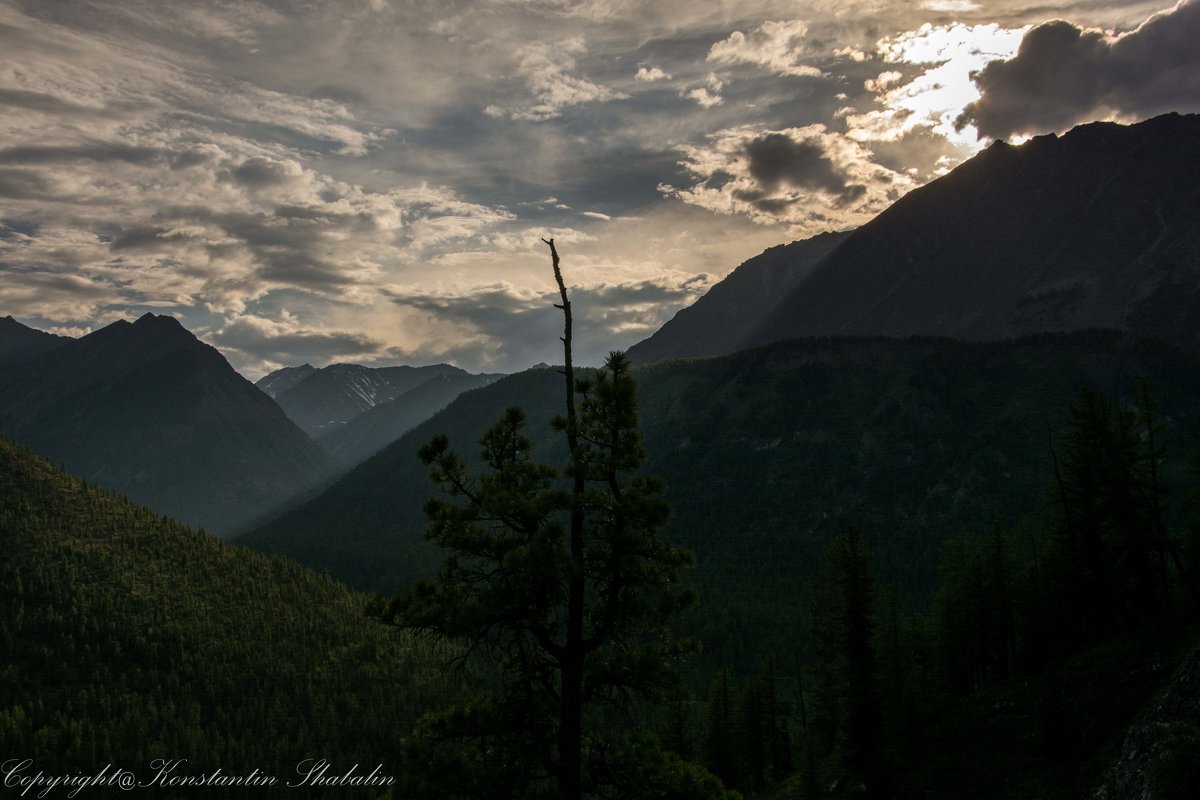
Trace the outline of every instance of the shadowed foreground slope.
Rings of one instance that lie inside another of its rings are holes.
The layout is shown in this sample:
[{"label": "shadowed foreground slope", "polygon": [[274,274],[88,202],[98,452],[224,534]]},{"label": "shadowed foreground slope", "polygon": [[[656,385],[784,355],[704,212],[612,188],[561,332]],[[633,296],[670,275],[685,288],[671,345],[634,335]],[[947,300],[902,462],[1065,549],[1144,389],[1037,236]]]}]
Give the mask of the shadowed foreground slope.
[{"label": "shadowed foreground slope", "polygon": [[257,769],[289,780],[302,758],[326,758],[343,772],[355,763],[399,773],[398,741],[421,710],[441,700],[440,661],[428,649],[365,617],[360,597],[288,560],[264,557],[199,533],[66,474],[22,448],[0,438],[0,642],[5,664],[0,673],[0,753],[35,758],[38,769],[75,773],[98,770],[106,764],[149,774],[149,763],[155,758],[188,758],[186,774]]}]

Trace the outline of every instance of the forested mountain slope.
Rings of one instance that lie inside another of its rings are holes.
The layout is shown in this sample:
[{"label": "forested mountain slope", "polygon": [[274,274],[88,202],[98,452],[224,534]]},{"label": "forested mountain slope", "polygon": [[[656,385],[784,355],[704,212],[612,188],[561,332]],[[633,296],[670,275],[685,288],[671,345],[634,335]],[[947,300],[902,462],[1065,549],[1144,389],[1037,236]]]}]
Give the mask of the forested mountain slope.
[{"label": "forested mountain slope", "polygon": [[[860,527],[873,544],[879,578],[909,601],[923,603],[935,586],[943,539],[965,532],[982,535],[1048,505],[1046,492],[1051,476],[1050,436],[1066,426],[1066,411],[1084,385],[1127,396],[1136,374],[1146,375],[1160,401],[1163,419],[1175,431],[1166,474],[1179,481],[1200,423],[1200,359],[1180,348],[1107,331],[987,343],[934,340],[843,339],[788,342],[716,359],[665,363],[637,371],[648,470],[665,478],[674,514],[665,536],[695,551],[700,565],[689,578],[700,591],[703,607],[693,622],[711,656],[761,657],[796,634],[810,600],[810,578],[830,537],[848,525]],[[288,554],[361,587],[394,591],[431,572],[443,557],[424,542],[422,505],[433,489],[415,451],[437,433],[447,433],[456,452],[474,462],[479,436],[511,404],[525,407],[537,456],[553,460],[562,455],[547,420],[561,412],[561,375],[552,368],[521,373],[467,394],[341,479],[320,496],[241,540],[264,551]]]},{"label": "forested mountain slope", "polygon": [[[65,473],[21,447],[0,438],[0,652],[0,752],[33,759],[48,774],[91,772],[107,764],[147,774],[153,758],[188,758],[186,775],[221,769],[227,774],[243,774],[255,768],[290,780],[300,759],[322,756],[346,770],[354,763],[400,770],[398,742],[420,711],[438,703],[444,691],[438,655],[365,616],[360,596],[287,560],[265,557],[188,528]],[[249,791],[215,796],[262,796]]]}]

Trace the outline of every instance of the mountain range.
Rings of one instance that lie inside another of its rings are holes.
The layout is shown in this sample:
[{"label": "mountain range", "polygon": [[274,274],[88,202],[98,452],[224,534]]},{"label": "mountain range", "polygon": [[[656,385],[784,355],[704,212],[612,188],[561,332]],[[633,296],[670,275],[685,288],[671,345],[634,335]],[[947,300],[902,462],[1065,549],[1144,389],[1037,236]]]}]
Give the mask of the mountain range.
[{"label": "mountain range", "polygon": [[355,466],[398,439],[405,433],[444,408],[463,392],[485,386],[504,376],[485,374],[441,372],[389,400],[378,404],[364,411],[340,426],[332,427],[318,435],[317,442],[344,467],[349,468]]},{"label": "mountain range", "polygon": [[73,472],[184,521],[226,536],[279,505],[335,477],[336,464],[282,413],[275,403],[235,371],[218,351],[198,340],[172,317],[148,314],[133,322],[120,321],[5,367],[0,375],[0,431]]},{"label": "mountain range", "polygon": [[363,412],[387,402],[437,376],[466,375],[464,370],[445,364],[418,367],[404,366],[373,368],[357,364],[339,363],[315,370],[308,365],[276,371],[258,381],[259,389],[273,390],[272,396],[291,420],[312,437],[319,436],[347,423]]},{"label": "mountain range", "polygon": [[[869,222],[836,242],[820,237],[771,250],[745,264],[629,353],[640,364],[681,356],[718,354],[797,337],[846,335],[937,336],[979,340],[1012,337],[1035,332],[1117,328],[1197,344],[1200,325],[1200,116],[1169,114],[1131,126],[1100,122],[1080,126],[1063,135],[1038,136],[1019,146],[998,142],[937,180],[911,192]],[[757,291],[768,255],[780,292]]]}]

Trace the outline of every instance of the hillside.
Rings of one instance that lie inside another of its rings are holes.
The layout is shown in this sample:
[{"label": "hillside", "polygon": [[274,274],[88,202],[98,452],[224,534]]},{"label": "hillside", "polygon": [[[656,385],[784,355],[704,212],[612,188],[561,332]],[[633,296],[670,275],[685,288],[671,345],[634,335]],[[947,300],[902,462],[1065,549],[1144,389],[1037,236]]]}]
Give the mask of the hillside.
[{"label": "hillside", "polygon": [[333,477],[334,463],[288,419],[272,400],[235,372],[219,352],[200,342],[173,318],[148,314],[133,323],[120,321],[8,369],[0,389],[0,431],[79,475],[122,493],[163,513],[220,534],[228,534],[275,507]]},{"label": "hillside", "polygon": [[747,346],[805,336],[852,335],[931,335],[983,340],[1040,332],[1117,327],[1197,343],[1200,330],[1200,160],[1200,116],[1170,114],[1137,124],[1091,123],[1060,136],[1042,135],[1016,147],[999,141],[938,180],[911,192],[851,235],[785,297],[742,345]]},{"label": "hillside", "polygon": [[[0,752],[32,758],[48,774],[90,774],[107,763],[149,775],[153,758],[187,757],[186,775],[221,769],[228,776],[256,769],[290,779],[299,760],[320,756],[346,769],[355,763],[399,770],[398,741],[421,710],[434,704],[443,688],[430,651],[365,617],[360,596],[289,561],[264,557],[188,528],[69,475],[7,440],[0,441],[0,628],[4,665],[0,672]],[[211,789],[213,796],[263,796],[262,790],[231,793]],[[339,796],[373,796],[360,788]]]},{"label": "hillside", "polygon": [[629,349],[628,355],[634,364],[648,364],[671,359],[713,356],[735,351],[756,326],[793,288],[804,280],[831,251],[847,238],[850,233],[826,233],[808,239],[774,247],[744,262],[693,304],[681,310],[658,331]]},{"label": "hillside", "polygon": [[[637,373],[649,471],[666,479],[674,514],[665,535],[695,551],[700,565],[690,578],[701,592],[702,610],[693,621],[713,657],[759,658],[797,633],[795,609],[808,607],[809,578],[829,538],[846,525],[860,526],[874,544],[878,576],[911,602],[924,602],[936,584],[942,541],[953,533],[986,532],[1041,506],[1050,475],[1048,433],[1065,425],[1067,408],[1082,386],[1127,390],[1134,374],[1147,374],[1179,442],[1188,442],[1200,417],[1200,362],[1183,350],[1105,331],[995,343],[870,339],[797,341],[710,360],[672,362],[640,369]],[[361,587],[396,590],[429,573],[442,558],[424,542],[421,505],[433,489],[415,451],[436,433],[447,433],[456,452],[473,462],[481,432],[510,404],[526,408],[538,457],[560,458],[547,421],[559,412],[561,375],[546,368],[523,373],[467,394],[344,477],[322,495],[240,540],[263,551],[284,553]],[[1172,475],[1183,469],[1187,454],[1174,451],[1168,468]]]}]

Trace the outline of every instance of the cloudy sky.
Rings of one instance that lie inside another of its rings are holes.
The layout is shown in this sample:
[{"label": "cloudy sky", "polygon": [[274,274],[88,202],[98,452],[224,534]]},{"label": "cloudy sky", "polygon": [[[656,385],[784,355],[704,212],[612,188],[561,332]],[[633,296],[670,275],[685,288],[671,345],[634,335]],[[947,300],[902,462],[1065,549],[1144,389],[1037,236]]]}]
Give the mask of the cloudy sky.
[{"label": "cloudy sky", "polygon": [[642,339],[743,260],[774,244],[861,224],[909,190],[929,181],[998,137],[1015,141],[1096,119],[1137,120],[1170,110],[1200,112],[1200,0],[1169,3],[1122,0],[472,0],[0,0],[0,314],[73,336],[149,311],[176,315],[252,379],[282,364],[453,362],[470,369],[509,371],[560,358],[545,235],[558,241],[580,322],[578,354],[587,362]]}]

